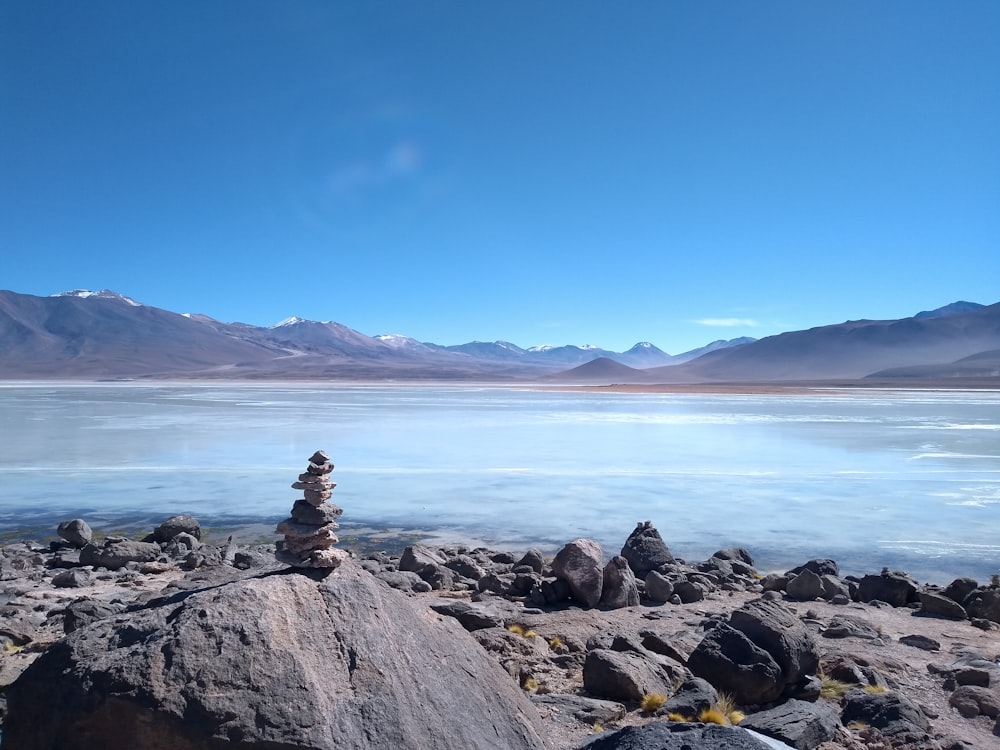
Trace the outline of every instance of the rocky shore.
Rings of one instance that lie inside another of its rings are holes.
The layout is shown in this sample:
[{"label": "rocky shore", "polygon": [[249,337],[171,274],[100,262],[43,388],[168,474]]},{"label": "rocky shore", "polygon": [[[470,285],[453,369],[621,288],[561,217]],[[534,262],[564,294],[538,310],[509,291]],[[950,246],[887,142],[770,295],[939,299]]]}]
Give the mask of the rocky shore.
[{"label": "rocky shore", "polygon": [[[842,576],[834,560],[809,560],[783,574],[760,575],[748,550],[727,548],[697,563],[676,558],[650,521],[624,531],[621,549],[603,550],[592,540],[570,540],[551,560],[536,550],[505,551],[410,545],[399,555],[338,550],[337,568],[289,566],[286,546],[203,543],[198,521],[181,515],[166,520],[144,539],[107,538],[96,541],[82,518],[59,525],[57,542],[19,542],[0,547],[0,685],[5,693],[4,748],[480,748],[811,748],[967,750],[1000,746],[1000,582],[958,579],[943,587],[918,583],[904,573],[885,570],[858,577]],[[313,520],[308,534],[285,521],[285,541],[308,537],[310,560],[330,555],[336,508]],[[324,509],[329,496],[325,487],[312,507]],[[319,456],[315,476],[330,474]]]}]

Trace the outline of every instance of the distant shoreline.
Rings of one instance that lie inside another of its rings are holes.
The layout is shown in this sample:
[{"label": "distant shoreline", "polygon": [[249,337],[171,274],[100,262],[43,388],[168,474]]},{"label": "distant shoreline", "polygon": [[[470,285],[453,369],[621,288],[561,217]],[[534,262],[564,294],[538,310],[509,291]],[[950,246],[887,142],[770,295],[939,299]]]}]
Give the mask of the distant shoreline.
[{"label": "distant shoreline", "polygon": [[292,387],[333,389],[342,388],[487,388],[505,390],[639,394],[772,395],[818,395],[828,392],[849,392],[886,391],[903,392],[926,391],[953,391],[1000,392],[1000,377],[980,378],[850,379],[791,381],[664,383],[591,383],[520,381],[441,380],[425,379],[401,380],[354,380],[296,379],[282,378],[273,380],[261,379],[187,378],[172,376],[164,379],[148,378],[97,379],[7,379],[0,377],[0,388],[19,387],[162,387],[167,386],[240,387]]}]

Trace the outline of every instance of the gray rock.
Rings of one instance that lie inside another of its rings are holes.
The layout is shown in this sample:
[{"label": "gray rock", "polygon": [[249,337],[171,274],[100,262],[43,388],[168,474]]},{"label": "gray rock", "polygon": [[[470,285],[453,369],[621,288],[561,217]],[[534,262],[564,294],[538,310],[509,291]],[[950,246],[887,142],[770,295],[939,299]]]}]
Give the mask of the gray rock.
[{"label": "gray rock", "polygon": [[515,610],[508,602],[501,600],[489,604],[464,602],[452,599],[437,599],[427,602],[431,609],[440,614],[454,618],[468,631],[473,631],[488,628],[503,628],[507,619],[513,616]]},{"label": "gray rock", "polygon": [[723,622],[713,628],[697,646],[688,659],[687,666],[694,675],[706,679],[718,690],[731,694],[737,703],[743,705],[753,705],[766,703],[779,699],[786,684],[779,666],[768,652],[754,644],[746,635]]},{"label": "gray rock", "polygon": [[605,732],[583,745],[579,750],[780,750],[781,744],[772,744],[739,727],[727,727],[686,723],[671,723],[653,722],[642,726],[629,726],[613,732]]},{"label": "gray rock", "polygon": [[603,574],[602,592],[600,602],[602,606],[613,609],[618,609],[633,606],[638,606],[640,602],[636,579],[626,559],[619,555],[612,558],[604,569]]},{"label": "gray rock", "polygon": [[820,576],[808,569],[804,569],[798,574],[788,580],[785,590],[788,596],[793,599],[802,600],[806,601],[822,597],[824,593],[823,581]]},{"label": "gray rock", "polygon": [[899,694],[893,693],[868,694],[861,690],[852,690],[844,698],[841,719],[842,723],[847,725],[853,722],[862,722],[881,731],[887,735],[891,735],[915,732],[922,733],[926,731],[929,725],[928,720],[917,706]]},{"label": "gray rock", "polygon": [[885,571],[878,575],[867,575],[862,578],[859,584],[858,597],[860,602],[869,602],[875,600],[886,602],[894,607],[903,607],[910,603],[918,600],[918,585],[913,579],[902,573],[894,573]]},{"label": "gray rock", "polygon": [[405,547],[401,556],[398,567],[402,571],[408,571],[420,574],[424,568],[430,566],[435,567],[444,565],[446,561],[444,557],[430,548],[423,545],[413,545]]},{"label": "gray rock", "polygon": [[782,741],[799,750],[813,750],[821,744],[833,739],[840,724],[839,717],[836,711],[827,705],[807,702],[799,700],[790,700],[778,706],[747,716],[740,726]]},{"label": "gray rock", "polygon": [[533,548],[528,550],[516,564],[518,566],[529,566],[535,572],[541,574],[544,570],[544,557],[538,549]]},{"label": "gray rock", "polygon": [[671,565],[676,562],[657,529],[653,527],[650,521],[639,522],[626,540],[620,553],[628,562],[635,575],[643,580],[651,570],[658,569],[665,565]]},{"label": "gray rock", "polygon": [[461,554],[447,560],[445,566],[454,571],[463,577],[471,580],[478,581],[486,575],[486,571],[471,557],[465,554]]},{"label": "gray rock", "polygon": [[959,603],[952,598],[943,594],[932,591],[919,591],[919,598],[921,605],[921,612],[931,616],[960,620],[968,619],[966,611]]},{"label": "gray rock", "polygon": [[566,544],[556,555],[551,566],[554,575],[568,584],[572,598],[587,607],[596,607],[600,602],[603,586],[603,572],[604,566],[603,553],[599,544],[593,540],[577,539]]},{"label": "gray rock", "polygon": [[939,651],[941,648],[941,643],[934,639],[927,636],[916,634],[906,635],[900,637],[899,642],[905,645],[927,651]]},{"label": "gray rock", "polygon": [[424,582],[417,574],[410,571],[381,571],[375,576],[393,588],[405,592],[416,591],[417,585],[423,583],[430,590],[429,585]]},{"label": "gray rock", "polygon": [[189,534],[199,541],[202,536],[202,530],[199,523],[190,515],[185,514],[171,517],[155,528],[153,532],[153,537],[156,542],[168,542],[181,532]]},{"label": "gray rock", "polygon": [[686,669],[655,655],[639,653],[632,651],[616,651],[605,649],[596,649],[588,652],[583,669],[584,688],[591,696],[624,701],[640,701],[644,695],[655,693],[670,695],[676,686],[690,676]]},{"label": "gray rock", "polygon": [[343,512],[341,508],[329,502],[325,502],[318,506],[313,505],[303,499],[298,499],[292,506],[290,514],[296,522],[317,526],[321,526],[336,522]]},{"label": "gray rock", "polygon": [[970,593],[978,588],[978,582],[971,578],[963,577],[953,580],[941,593],[945,596],[960,604],[963,602]]},{"label": "gray rock", "polygon": [[58,536],[76,547],[82,548],[91,542],[92,538],[92,530],[86,522],[82,519],[75,519],[59,523],[57,530]]},{"label": "gray rock", "polygon": [[812,634],[791,609],[780,602],[757,598],[731,613],[729,624],[746,635],[755,644],[768,652],[781,669],[784,681],[789,685],[797,683],[817,671],[819,664],[819,648]]},{"label": "gray rock", "polygon": [[684,579],[674,583],[674,593],[671,599],[676,596],[680,603],[688,604],[703,600],[708,591],[707,587],[699,583]]},{"label": "gray rock", "polygon": [[829,559],[813,559],[787,572],[788,575],[797,575],[803,571],[808,570],[819,576],[828,575],[839,577],[840,573],[838,564],[834,561]]},{"label": "gray rock", "polygon": [[984,619],[1000,623],[1000,589],[990,588],[981,588],[970,593],[963,603],[966,610],[970,617]]},{"label": "gray rock", "polygon": [[7,691],[9,713],[4,726],[4,744],[13,750],[167,748],[174,750],[208,750],[212,748],[397,748],[401,750],[450,747],[468,750],[542,749],[535,709],[510,677],[451,619],[443,619],[388,588],[348,559],[330,575],[280,574],[247,579],[176,597],[170,603],[102,620],[59,641],[38,658]]},{"label": "gray rock", "polygon": [[755,564],[749,551],[744,548],[734,547],[736,548],[728,548],[717,551],[711,557],[731,561],[739,561],[752,568]]},{"label": "gray rock", "polygon": [[644,585],[647,597],[654,602],[661,603],[665,603],[669,601],[674,592],[674,587],[672,581],[657,571],[650,571],[644,580]]},{"label": "gray rock", "polygon": [[92,544],[85,546],[80,553],[80,565],[89,565],[115,570],[123,568],[130,562],[152,562],[162,553],[159,544],[127,540],[109,541],[102,547],[98,547]]},{"label": "gray rock", "polygon": [[63,625],[64,633],[69,634],[93,622],[110,617],[123,611],[124,605],[105,603],[89,599],[82,599],[69,604],[63,612]]},{"label": "gray rock", "polygon": [[533,704],[554,708],[578,721],[590,724],[605,724],[623,719],[627,711],[623,704],[616,702],[591,698],[570,694],[546,694],[530,696]]},{"label": "gray rock", "polygon": [[58,588],[78,588],[90,585],[91,581],[91,575],[89,571],[79,568],[63,570],[52,578],[52,585]]},{"label": "gray rock", "polygon": [[1000,694],[986,687],[971,685],[962,685],[957,688],[949,698],[949,704],[957,710],[963,717],[968,718],[984,715],[994,719],[1000,716]]},{"label": "gray rock", "polygon": [[869,640],[877,640],[882,636],[873,625],[862,618],[850,615],[843,614],[834,616],[822,634],[825,638],[844,638],[851,637]]},{"label": "gray rock", "polygon": [[707,680],[697,677],[692,677],[682,683],[677,690],[664,705],[659,713],[675,713],[690,719],[696,719],[703,710],[710,708],[718,702],[718,692]]}]

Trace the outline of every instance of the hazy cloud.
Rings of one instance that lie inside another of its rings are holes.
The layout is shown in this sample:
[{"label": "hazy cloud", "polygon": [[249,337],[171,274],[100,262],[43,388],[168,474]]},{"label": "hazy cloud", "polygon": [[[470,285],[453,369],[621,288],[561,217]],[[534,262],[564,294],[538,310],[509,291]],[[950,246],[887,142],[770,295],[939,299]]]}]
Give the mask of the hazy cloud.
[{"label": "hazy cloud", "polygon": [[754,327],[758,325],[757,321],[751,319],[739,318],[706,318],[702,319],[698,319],[693,322],[699,325],[713,327]]}]

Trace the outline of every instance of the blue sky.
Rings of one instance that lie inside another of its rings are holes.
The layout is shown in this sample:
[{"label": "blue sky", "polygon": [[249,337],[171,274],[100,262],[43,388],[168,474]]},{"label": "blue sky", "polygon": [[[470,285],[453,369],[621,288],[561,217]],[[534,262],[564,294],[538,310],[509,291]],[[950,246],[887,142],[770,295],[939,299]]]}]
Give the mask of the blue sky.
[{"label": "blue sky", "polygon": [[342,323],[368,334],[399,333],[442,344],[504,338],[520,345],[590,343],[619,351],[645,339],[674,354],[722,337],[761,336],[856,318],[897,318],[959,299],[1000,302],[1000,4],[993,2],[511,2],[193,2],[0,0],[0,288],[41,295],[77,288],[109,288],[157,307],[268,326],[290,315]]}]

